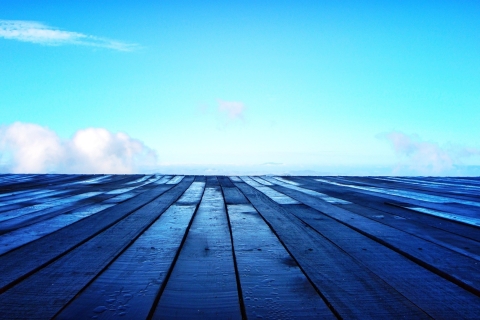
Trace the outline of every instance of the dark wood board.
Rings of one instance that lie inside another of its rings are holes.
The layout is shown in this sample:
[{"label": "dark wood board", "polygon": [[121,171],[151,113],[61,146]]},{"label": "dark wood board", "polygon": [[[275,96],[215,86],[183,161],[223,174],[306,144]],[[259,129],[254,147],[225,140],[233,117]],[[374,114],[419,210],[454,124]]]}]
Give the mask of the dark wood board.
[{"label": "dark wood board", "polygon": [[480,312],[480,298],[466,290],[443,278],[433,273],[396,252],[319,212],[305,205],[294,205],[285,209],[299,218],[309,226],[334,243],[353,258],[361,263],[397,290],[433,318],[465,319],[475,319]]},{"label": "dark wood board", "polygon": [[318,200],[308,196],[303,193],[280,186],[273,187],[311,207],[382,244],[400,253],[424,267],[461,286],[475,294],[480,296],[480,263],[476,260],[443,247],[373,220],[338,207],[323,201]]},{"label": "dark wood board", "polygon": [[[66,306],[56,318],[61,319],[73,319],[79,314],[83,314],[100,319],[109,319],[121,316],[122,317],[143,319],[147,317],[170,269],[182,243],[196,207],[195,202],[188,205],[171,205],[149,228],[91,283]],[[203,188],[198,189],[195,181],[185,193],[199,193],[200,198],[203,193]]]},{"label": "dark wood board", "polygon": [[[146,191],[131,199],[75,223],[46,236],[40,239],[1,256],[0,257],[0,273],[2,276],[0,279],[0,292],[5,291],[9,287],[24,278],[71,250],[122,219],[136,210],[144,206],[156,198],[170,189],[173,185],[160,185],[150,190]],[[25,259],[28,255],[29,259]]]},{"label": "dark wood board", "polygon": [[[442,229],[427,225],[418,221],[405,218],[396,214],[398,210],[393,209],[393,207],[387,205],[383,202],[378,202],[378,198],[366,195],[360,198],[353,198],[346,195],[341,197],[349,201],[355,200],[350,204],[336,204],[336,205],[349,211],[363,216],[399,230],[406,232],[412,235],[432,242],[480,261],[480,242],[476,241],[454,233],[446,232]],[[367,206],[360,205],[364,203],[369,204]]]},{"label": "dark wood board", "polygon": [[[0,296],[0,314],[6,317],[15,318],[44,319],[52,317],[83,288],[119,254],[147,228],[172,204],[176,201],[192,182],[194,178],[187,178],[167,192],[105,230],[86,242],[77,247],[18,284],[9,289]],[[30,308],[26,309],[16,303],[20,298],[31,300]]]},{"label": "dark wood board", "polygon": [[480,234],[477,227],[467,225],[433,216],[407,210],[399,206],[394,206],[393,204],[402,202],[393,201],[380,197],[373,193],[367,194],[348,189],[332,186],[327,187],[321,184],[315,183],[315,181],[309,178],[300,178],[296,177],[292,180],[301,183],[301,187],[325,193],[335,197],[339,197],[366,208],[370,208],[375,210],[388,212],[400,217],[439,229],[480,242]]},{"label": "dark wood board", "polygon": [[168,318],[189,319],[211,319],[215,318],[236,319],[242,318],[242,308],[238,294],[234,261],[230,235],[225,207],[221,191],[213,179],[209,176],[203,197],[190,228],[184,244],[165,287],[161,294],[158,304],[153,314],[154,319]]},{"label": "dark wood board", "polygon": [[[480,227],[475,224],[480,218],[479,201],[480,179],[473,177],[391,177],[207,176],[117,175],[0,174],[0,319],[25,318],[215,318],[295,318],[400,318],[477,319],[480,312]],[[316,179],[329,181],[340,184],[324,183]]]},{"label": "dark wood board", "polygon": [[426,314],[376,275],[357,262],[330,241],[304,225],[298,218],[288,213],[281,205],[277,204],[258,191],[244,183],[235,182],[236,186],[241,190],[257,210],[268,223],[282,241],[293,257],[335,312],[343,318],[388,318],[397,317],[420,318],[429,318]]},{"label": "dark wood board", "polygon": [[334,319],[334,315],[299,267],[269,227],[257,212],[252,205],[240,204],[232,204],[227,207],[231,227],[236,260],[246,313],[248,319],[286,319],[290,318],[319,319]]}]

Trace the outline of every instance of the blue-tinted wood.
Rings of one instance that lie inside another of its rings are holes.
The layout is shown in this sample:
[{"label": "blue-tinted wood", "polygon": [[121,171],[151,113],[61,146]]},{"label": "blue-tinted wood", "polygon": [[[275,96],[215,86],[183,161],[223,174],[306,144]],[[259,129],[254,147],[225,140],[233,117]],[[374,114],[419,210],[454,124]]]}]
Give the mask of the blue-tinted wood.
[{"label": "blue-tinted wood", "polygon": [[[365,193],[358,192],[343,188],[319,183],[311,178],[289,177],[303,186],[301,187],[323,192],[336,197],[340,197],[351,202],[362,206],[373,211],[385,211],[393,214],[399,217],[418,222],[423,225],[429,226],[477,241],[480,241],[480,233],[476,227],[461,224],[437,217],[418,213],[403,208],[401,203],[380,197],[372,193],[367,196]],[[447,210],[451,207],[447,205],[441,206]],[[349,205],[344,208],[349,208]]]},{"label": "blue-tinted wood", "polygon": [[[126,217],[81,245],[64,255],[26,279],[0,295],[0,314],[8,318],[46,319],[52,317],[99,273],[134,240],[139,236],[171,205],[176,201],[192,182],[194,178],[188,178],[164,194]],[[31,308],[27,309],[16,302],[20,299],[28,299]]]},{"label": "blue-tinted wood", "polygon": [[400,253],[445,278],[465,288],[475,294],[480,296],[480,265],[478,260],[472,258],[458,253],[436,244],[378,222],[360,215],[323,201],[319,201],[294,190],[279,186],[274,188],[281,190],[286,194],[292,197],[342,223],[380,243]]},{"label": "blue-tinted wood", "polygon": [[183,206],[173,205],[124,252],[64,309],[56,318],[61,319],[72,319],[81,314],[87,317],[101,319],[110,319],[118,317],[144,319],[148,316],[159,290],[163,283],[167,274],[171,267],[175,256],[180,247],[187,228],[195,210],[196,206],[192,205]]},{"label": "blue-tinted wood", "polygon": [[234,204],[227,207],[231,225],[236,260],[246,313],[249,319],[261,318],[266,319],[306,318],[311,319],[334,319],[335,317],[299,267],[252,205],[240,204]]},{"label": "blue-tinted wood", "polygon": [[207,180],[207,187],[184,244],[166,286],[161,295],[153,317],[155,319],[169,318],[188,319],[212,319],[216,318],[241,319],[241,308],[239,300],[230,235],[225,207],[221,191],[218,186],[208,187],[215,184]]},{"label": "blue-tinted wood", "polygon": [[381,278],[433,318],[443,318],[456,319],[465,318],[474,319],[476,315],[480,314],[480,298],[449,281],[426,269],[400,254],[390,249],[318,211],[304,205],[286,207],[285,209],[299,218],[320,234],[328,239]]},{"label": "blue-tinted wood", "polygon": [[234,183],[243,192],[258,211],[270,225],[300,266],[333,309],[337,313],[343,318],[392,318],[396,317],[419,318],[427,318],[429,316],[371,271],[366,268],[328,240],[304,225],[297,217],[291,215],[281,206],[260,192],[244,183]]},{"label": "blue-tinted wood", "polygon": [[[53,261],[63,254],[69,251],[127,216],[136,210],[142,207],[170,189],[172,185],[159,185],[127,201],[105,210],[55,232],[36,241],[0,256],[0,273],[2,276],[0,279],[0,292],[4,291],[10,286],[49,263]],[[25,259],[26,255],[30,258]]]},{"label": "blue-tinted wood", "polygon": [[[450,213],[466,219],[478,218],[478,211],[480,178],[372,177],[252,177],[198,176],[194,177],[149,175],[28,175],[0,174],[0,225],[7,226],[0,236],[0,318],[48,318],[63,309],[62,317],[145,318],[145,314],[165,316],[224,317],[234,309],[233,317],[252,317],[297,318],[312,313],[310,297],[329,303],[329,312],[344,318],[466,318],[478,319],[480,300],[477,290],[480,234],[478,227],[425,213],[420,210],[433,210]],[[189,234],[187,230],[194,210],[204,186],[215,191],[213,196],[204,198],[203,222]],[[143,293],[137,297],[117,288],[120,284],[130,287],[129,291]],[[164,204],[151,212],[147,210],[155,202]],[[293,274],[300,274],[298,281],[289,282]],[[76,200],[77,195],[90,194],[94,196]],[[310,286],[298,290],[298,284],[308,282]],[[229,221],[225,206],[233,208]],[[199,305],[205,309],[201,314],[193,310]],[[183,209],[189,214],[175,220]],[[182,249],[188,236],[193,239]],[[216,292],[221,298],[211,298]],[[164,247],[152,245],[161,242]],[[180,277],[174,278],[174,269]]]}]

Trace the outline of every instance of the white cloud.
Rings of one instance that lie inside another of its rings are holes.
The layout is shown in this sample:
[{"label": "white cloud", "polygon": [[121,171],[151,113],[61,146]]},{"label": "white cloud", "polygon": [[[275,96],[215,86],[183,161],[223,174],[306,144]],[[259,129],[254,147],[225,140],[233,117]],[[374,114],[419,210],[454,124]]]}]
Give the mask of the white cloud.
[{"label": "white cloud", "polygon": [[18,173],[23,172],[45,172],[53,169],[51,165],[60,162],[65,156],[65,151],[60,140],[56,134],[46,128],[36,125],[17,122],[7,127],[0,127],[0,151],[2,154],[7,152],[11,154],[10,160],[8,166],[11,167],[12,172]]},{"label": "white cloud", "polygon": [[75,32],[60,30],[35,21],[7,20],[0,20],[0,37],[2,38],[34,43],[53,46],[69,44],[87,46],[100,47],[122,51],[131,51],[139,46],[135,44],[131,44],[113,40]]},{"label": "white cloud", "polygon": [[387,140],[393,148],[399,158],[399,162],[394,173],[398,174],[405,169],[410,170],[414,173],[430,175],[443,174],[451,172],[456,166],[461,165],[462,160],[468,157],[476,156],[480,155],[480,150],[475,148],[468,148],[452,145],[442,147],[434,142],[423,141],[417,134],[410,135],[397,131],[390,132],[377,135]]},{"label": "white cloud", "polygon": [[8,126],[0,127],[0,155],[4,162],[2,171],[17,173],[43,173],[47,172],[68,173],[135,173],[150,171],[157,166],[157,154],[138,140],[130,137],[124,133],[114,133],[102,128],[89,128],[77,131],[71,139],[62,141],[53,130],[34,124],[17,122]]},{"label": "white cloud", "polygon": [[229,101],[218,100],[218,111],[227,115],[229,119],[234,120],[239,119],[243,119],[243,114],[245,109],[245,105],[241,102]]}]

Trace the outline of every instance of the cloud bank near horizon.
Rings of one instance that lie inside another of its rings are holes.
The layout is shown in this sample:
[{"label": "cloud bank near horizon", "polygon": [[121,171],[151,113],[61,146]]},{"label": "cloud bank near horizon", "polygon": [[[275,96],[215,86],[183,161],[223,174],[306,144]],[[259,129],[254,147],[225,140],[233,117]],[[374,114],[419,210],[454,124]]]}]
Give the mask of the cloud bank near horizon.
[{"label": "cloud bank near horizon", "polygon": [[61,30],[36,21],[8,20],[0,20],[0,38],[20,41],[52,46],[67,45],[67,44],[74,45],[88,46],[105,48],[120,51],[131,51],[139,47],[137,44],[128,43],[81,33]]},{"label": "cloud bank near horizon", "polygon": [[12,173],[112,173],[122,174],[146,172],[157,166],[157,156],[154,150],[147,147],[139,140],[133,138],[122,132],[113,133],[103,128],[88,128],[77,131],[70,139],[62,140],[54,131],[36,124],[17,122],[7,126],[0,127],[0,171]]},{"label": "cloud bank near horizon", "polygon": [[89,128],[78,130],[70,139],[61,139],[52,129],[31,123],[16,122],[10,125],[0,126],[0,172],[7,173],[102,173],[123,174],[159,172],[177,174],[240,174],[323,175],[327,174],[358,175],[478,175],[480,166],[463,166],[464,159],[480,157],[480,149],[448,145],[443,147],[436,143],[422,140],[418,135],[410,135],[396,131],[381,134],[378,136],[388,141],[398,157],[398,163],[379,167],[365,166],[339,166],[288,164],[273,162],[240,166],[233,164],[202,165],[198,164],[159,164],[156,152],[137,139],[121,132],[111,132],[103,128]]},{"label": "cloud bank near horizon", "polygon": [[480,156],[480,149],[476,148],[469,148],[451,144],[443,147],[436,142],[424,141],[418,135],[414,134],[409,135],[399,131],[393,131],[385,133],[379,134],[378,137],[387,140],[390,144],[398,158],[399,162],[394,169],[394,174],[402,173],[407,170],[415,174],[430,175],[450,174],[457,167],[463,165],[463,161],[471,157]]}]

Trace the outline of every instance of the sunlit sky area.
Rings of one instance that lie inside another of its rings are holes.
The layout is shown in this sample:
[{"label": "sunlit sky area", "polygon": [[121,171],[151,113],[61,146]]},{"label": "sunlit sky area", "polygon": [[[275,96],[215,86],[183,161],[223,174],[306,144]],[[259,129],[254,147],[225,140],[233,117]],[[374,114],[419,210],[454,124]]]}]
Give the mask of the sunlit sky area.
[{"label": "sunlit sky area", "polygon": [[480,1],[162,1],[47,1],[0,0],[0,172],[110,173],[249,174],[461,175],[480,175]]}]

